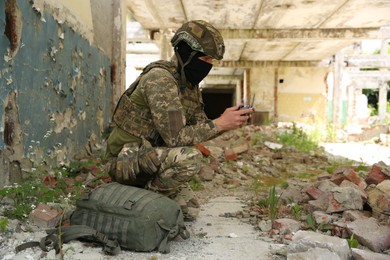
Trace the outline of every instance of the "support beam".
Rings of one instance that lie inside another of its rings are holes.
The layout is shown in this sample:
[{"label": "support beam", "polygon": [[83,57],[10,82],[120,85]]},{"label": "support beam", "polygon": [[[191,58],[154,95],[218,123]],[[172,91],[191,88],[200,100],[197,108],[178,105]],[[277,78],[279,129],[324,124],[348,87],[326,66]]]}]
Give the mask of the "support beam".
[{"label": "support beam", "polygon": [[371,28],[334,28],[312,29],[298,28],[300,29],[224,29],[220,29],[221,34],[225,40],[237,40],[241,41],[258,40],[275,40],[307,42],[310,41],[335,40],[342,40],[349,41],[354,40],[377,39],[386,39],[390,38],[390,29],[383,29],[375,27]]},{"label": "support beam", "polygon": [[328,63],[321,61],[273,61],[269,60],[257,61],[246,61],[238,60],[240,61],[227,60],[224,60],[220,61],[216,61],[212,64],[216,67],[221,67],[240,68],[263,67],[324,67],[329,65]]},{"label": "support beam", "polygon": [[380,71],[349,71],[348,73],[349,77],[353,80],[359,81],[366,80],[386,81],[390,81],[390,71],[388,70],[382,70]]},{"label": "support beam", "polygon": [[243,78],[243,76],[237,75],[216,75],[210,74],[212,75],[208,75],[205,79],[207,81],[217,81],[221,80],[226,81],[233,81],[242,80]]},{"label": "support beam", "polygon": [[390,68],[390,55],[358,55],[360,56],[356,56],[346,57],[346,67],[370,68]]}]

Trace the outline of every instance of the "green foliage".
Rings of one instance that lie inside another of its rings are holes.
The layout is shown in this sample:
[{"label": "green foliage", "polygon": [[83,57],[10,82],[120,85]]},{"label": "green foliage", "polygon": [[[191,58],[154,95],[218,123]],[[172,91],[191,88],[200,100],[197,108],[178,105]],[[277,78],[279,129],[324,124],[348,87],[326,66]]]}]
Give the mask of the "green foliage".
[{"label": "green foliage", "polygon": [[317,229],[316,221],[315,220],[312,214],[307,214],[306,221],[307,224],[309,229],[313,230],[314,231],[318,230]]},{"label": "green foliage", "polygon": [[[60,168],[54,170],[54,176],[45,176],[41,173],[36,173],[22,183],[4,187],[0,191],[0,199],[6,197],[13,200],[13,207],[4,210],[4,216],[11,218],[22,219],[26,218],[31,211],[40,203],[47,203],[51,202],[55,203],[68,204],[73,203],[80,195],[83,188],[83,183],[80,181],[73,180],[71,193],[66,179],[75,177],[82,172],[98,171],[103,177],[106,173],[99,171],[100,162],[91,161],[77,161],[69,164],[69,166],[63,166]],[[48,178],[56,183],[54,183],[45,185],[43,179]]]},{"label": "green foliage", "polygon": [[304,132],[303,129],[297,127],[294,123],[291,131],[285,132],[277,135],[277,138],[282,144],[295,147],[299,150],[304,152],[308,152],[319,149],[317,143],[312,140],[309,136],[309,135]]},{"label": "green foliage", "polygon": [[3,233],[8,229],[9,222],[8,218],[0,218],[0,232],[4,232]]},{"label": "green foliage", "polygon": [[326,129],[326,136],[324,141],[329,142],[336,142],[337,140],[336,127],[332,124],[327,124]]},{"label": "green foliage", "polygon": [[347,240],[349,247],[350,248],[357,248],[359,244],[357,240],[355,239],[354,238],[354,234],[352,234],[352,236],[348,239]]},{"label": "green foliage", "polygon": [[53,189],[46,186],[36,181],[37,182],[27,182],[20,184],[16,184],[9,186],[0,189],[0,197],[7,197],[13,200],[14,204],[12,209],[8,209],[4,210],[4,215],[10,218],[14,218],[21,219],[26,218],[30,212],[40,203],[54,202],[58,202],[62,199],[66,197],[64,191],[60,189]]},{"label": "green foliage", "polygon": [[301,215],[302,210],[301,206],[297,204],[293,204],[291,207],[291,212],[295,218],[295,219],[299,220]]},{"label": "green foliage", "polygon": [[332,225],[331,225],[327,223],[323,223],[317,224],[316,221],[312,215],[312,214],[308,213],[306,217],[306,222],[308,226],[308,228],[314,231],[319,230],[326,232],[326,231],[331,230],[333,229]]},{"label": "green foliage", "polygon": [[243,173],[244,172],[248,172],[249,170],[249,166],[247,165],[243,165],[242,168]]},{"label": "green foliage", "polygon": [[288,188],[289,185],[287,181],[282,181],[284,182],[280,183],[280,187],[284,189]]},{"label": "green foliage", "polygon": [[257,204],[261,207],[267,209],[268,213],[269,219],[272,220],[276,219],[278,213],[279,207],[280,196],[277,195],[275,188],[275,186],[273,186],[269,191],[268,197],[267,197],[263,199],[259,200]]},{"label": "green foliage", "polygon": [[269,217],[272,221],[273,220],[277,217],[277,212],[278,214],[280,196],[277,195],[275,188],[275,186],[274,186],[270,189],[269,194]]},{"label": "green foliage", "polygon": [[204,187],[201,181],[195,178],[193,178],[189,183],[189,185],[193,191],[199,191],[204,189]]},{"label": "green foliage", "polygon": [[257,196],[259,194],[263,185],[262,184],[261,180],[258,178],[254,178],[251,183],[250,187]]},{"label": "green foliage", "polygon": [[254,146],[263,144],[264,140],[262,133],[258,132],[256,132],[252,135],[251,140],[251,146]]}]

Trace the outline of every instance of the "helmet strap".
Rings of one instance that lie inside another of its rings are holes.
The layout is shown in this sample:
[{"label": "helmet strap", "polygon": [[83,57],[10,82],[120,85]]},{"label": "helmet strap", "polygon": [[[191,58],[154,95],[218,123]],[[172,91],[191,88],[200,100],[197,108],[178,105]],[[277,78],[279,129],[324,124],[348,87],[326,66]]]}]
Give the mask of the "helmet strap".
[{"label": "helmet strap", "polygon": [[189,57],[185,63],[183,65],[183,62],[178,52],[178,48],[175,48],[175,53],[177,57],[179,64],[181,68],[180,75],[181,73],[181,77],[180,88],[181,90],[185,89],[187,80],[186,79],[185,73],[184,71],[184,67],[189,64],[192,59],[197,53],[196,51],[192,51]]}]

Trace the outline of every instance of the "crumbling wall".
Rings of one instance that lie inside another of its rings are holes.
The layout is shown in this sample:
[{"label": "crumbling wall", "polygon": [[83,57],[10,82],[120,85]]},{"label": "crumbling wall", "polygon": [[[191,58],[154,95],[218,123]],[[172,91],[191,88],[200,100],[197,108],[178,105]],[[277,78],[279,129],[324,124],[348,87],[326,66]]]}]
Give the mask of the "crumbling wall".
[{"label": "crumbling wall", "polygon": [[[110,116],[111,85],[110,80],[110,60],[89,38],[82,34],[72,25],[60,19],[54,14],[36,7],[34,1],[16,0],[0,1],[0,72],[0,186],[19,181],[33,171],[45,166],[50,170],[61,164],[66,164],[77,155],[83,153],[86,146],[101,143],[103,133],[108,125]],[[56,12],[60,14],[63,10],[57,8]]]},{"label": "crumbling wall", "polygon": [[326,77],[329,69],[320,67],[285,67],[278,70],[277,88],[278,96],[277,104],[278,116],[278,121],[314,123],[326,123],[327,117],[327,100]]},{"label": "crumbling wall", "polygon": [[326,123],[327,115],[327,99],[326,76],[328,72],[329,68],[313,67],[285,67],[273,68],[270,67],[266,68],[251,68],[251,79],[250,83],[251,89],[251,93],[256,95],[255,104],[256,111],[265,111],[269,112],[270,121],[276,121],[318,123]]}]

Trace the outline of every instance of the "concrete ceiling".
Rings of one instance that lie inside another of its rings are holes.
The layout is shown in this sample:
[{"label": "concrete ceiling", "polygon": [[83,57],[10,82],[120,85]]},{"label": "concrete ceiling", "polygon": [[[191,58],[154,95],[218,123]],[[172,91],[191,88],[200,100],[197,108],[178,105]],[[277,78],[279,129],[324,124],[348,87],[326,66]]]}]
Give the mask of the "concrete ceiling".
[{"label": "concrete ceiling", "polygon": [[156,32],[172,33],[185,21],[197,19],[201,19],[209,22],[219,29],[225,41],[226,51],[223,61],[215,63],[213,70],[206,79],[206,85],[235,85],[237,80],[242,75],[244,68],[259,66],[323,66],[329,64],[326,60],[342,49],[356,42],[369,39],[390,39],[389,27],[380,28],[390,25],[390,0],[329,0],[325,1],[313,0],[171,0],[127,0],[128,9],[146,32],[149,39],[153,38]]}]

